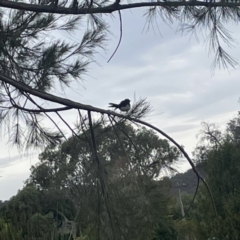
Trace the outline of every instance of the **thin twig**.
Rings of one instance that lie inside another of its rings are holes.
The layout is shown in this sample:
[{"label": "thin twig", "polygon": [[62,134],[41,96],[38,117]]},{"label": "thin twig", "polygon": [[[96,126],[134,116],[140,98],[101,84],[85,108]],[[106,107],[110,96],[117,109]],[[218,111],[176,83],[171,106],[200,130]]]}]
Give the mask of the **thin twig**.
[{"label": "thin twig", "polygon": [[19,106],[18,104],[14,104],[13,107],[15,107],[26,112],[39,113],[54,112],[59,111],[57,112],[62,111],[70,110],[72,108],[68,107],[57,108],[47,109],[43,108],[39,109],[31,109]]},{"label": "thin twig", "polygon": [[78,138],[79,138],[79,137],[71,127],[62,117],[57,111],[56,113],[62,121],[63,121],[73,134],[74,135]]},{"label": "thin twig", "polygon": [[88,111],[88,113],[89,125],[91,134],[92,142],[93,150],[94,154],[94,158],[97,162],[99,166],[100,161],[99,163],[99,159],[97,153],[97,148],[96,144],[95,137],[93,129],[92,119],[91,115],[91,111]]},{"label": "thin twig", "polygon": [[[62,135],[63,136],[66,141],[67,139],[65,135],[60,128],[56,122],[45,112],[43,112],[50,120],[56,127]],[[23,93],[27,99],[37,106],[40,110],[43,110],[43,108],[34,101],[29,94],[30,93]]]},{"label": "thin twig", "polygon": [[127,153],[126,152],[122,142],[118,133],[117,132],[115,127],[110,116],[108,116],[108,117],[113,128],[115,133],[122,148],[124,152],[124,153],[126,156],[130,164],[131,161]]},{"label": "thin twig", "polygon": [[[90,148],[92,148],[92,145],[89,139],[86,134],[86,133],[82,127],[82,131],[85,137],[85,138],[89,144]],[[87,129],[87,128],[81,113],[79,109],[78,110],[80,120],[85,127],[86,131]]]},{"label": "thin twig", "polygon": [[109,63],[117,51],[121,43],[123,31],[122,28],[122,21],[121,12],[119,9],[118,14],[119,12],[120,27],[120,35],[118,43],[113,53],[107,62],[108,63]]}]

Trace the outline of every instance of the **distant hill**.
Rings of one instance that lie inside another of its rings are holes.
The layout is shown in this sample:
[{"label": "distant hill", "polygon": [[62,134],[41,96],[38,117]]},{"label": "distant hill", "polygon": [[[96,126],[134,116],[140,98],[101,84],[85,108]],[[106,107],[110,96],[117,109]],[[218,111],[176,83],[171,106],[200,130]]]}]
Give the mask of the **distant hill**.
[{"label": "distant hill", "polygon": [[[190,194],[192,194],[195,192],[197,184],[197,179],[196,175],[193,171],[192,169],[191,169],[186,172],[177,174],[171,178],[170,178],[172,185],[172,191],[174,194],[178,192],[178,189],[182,190],[180,191],[182,192],[186,192]],[[206,178],[206,173],[202,165],[198,165],[197,168],[198,172],[200,173],[202,177]]]}]

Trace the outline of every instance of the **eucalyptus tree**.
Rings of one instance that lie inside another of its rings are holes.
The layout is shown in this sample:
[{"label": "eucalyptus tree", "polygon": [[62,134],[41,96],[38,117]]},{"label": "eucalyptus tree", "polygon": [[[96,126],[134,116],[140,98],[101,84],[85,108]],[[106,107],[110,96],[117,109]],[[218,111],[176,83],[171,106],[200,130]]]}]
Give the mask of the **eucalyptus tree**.
[{"label": "eucalyptus tree", "polygon": [[[62,211],[65,215],[69,210],[69,206],[73,204],[75,211],[71,211],[71,216],[75,215],[75,222],[83,237],[84,233],[92,239],[100,238],[101,239],[150,239],[161,234],[172,235],[171,222],[167,217],[168,211],[168,202],[170,198],[170,186],[163,181],[157,180],[162,168],[165,168],[172,163],[176,162],[180,155],[176,147],[171,147],[167,140],[160,139],[154,132],[145,128],[135,129],[130,125],[125,123],[120,123],[115,126],[105,126],[97,124],[93,128],[96,135],[96,143],[98,147],[98,157],[102,164],[98,169],[97,163],[92,159],[92,149],[89,143],[91,139],[90,129],[83,131],[79,129],[79,134],[70,138],[58,147],[52,148],[48,147],[40,156],[40,161],[37,165],[32,167],[30,177],[26,182],[27,186],[33,186],[40,191],[44,199],[51,199],[51,204],[46,202],[42,205],[48,205],[49,210]],[[90,233],[86,234],[90,228]],[[64,203],[61,199],[65,199]]]}]

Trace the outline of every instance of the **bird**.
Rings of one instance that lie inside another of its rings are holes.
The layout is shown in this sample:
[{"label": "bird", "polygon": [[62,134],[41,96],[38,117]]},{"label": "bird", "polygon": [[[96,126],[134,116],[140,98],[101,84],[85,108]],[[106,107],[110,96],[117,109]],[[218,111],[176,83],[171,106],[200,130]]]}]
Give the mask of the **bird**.
[{"label": "bird", "polygon": [[122,101],[118,104],[113,103],[109,103],[109,107],[114,107],[115,109],[119,109],[124,112],[125,112],[129,111],[131,106],[130,105],[130,100],[128,99],[126,99]]}]

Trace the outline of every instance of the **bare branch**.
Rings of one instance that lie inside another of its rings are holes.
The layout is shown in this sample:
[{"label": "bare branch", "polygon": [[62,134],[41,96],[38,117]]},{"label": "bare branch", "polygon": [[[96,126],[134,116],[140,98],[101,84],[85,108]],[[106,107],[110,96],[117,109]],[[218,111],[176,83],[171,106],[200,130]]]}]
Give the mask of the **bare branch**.
[{"label": "bare branch", "polygon": [[161,1],[151,2],[143,2],[124,4],[116,4],[114,3],[107,6],[98,7],[94,7],[89,8],[89,6],[84,7],[76,9],[77,8],[64,7],[58,6],[53,8],[51,5],[40,5],[24,3],[2,0],[0,3],[0,7],[4,7],[9,8],[21,10],[37,12],[38,13],[42,12],[49,13],[62,14],[81,15],[101,13],[112,13],[116,11],[128,9],[147,7],[171,7],[175,8],[179,7],[200,6],[209,8],[222,7],[236,8],[236,7],[240,6],[240,2],[231,2],[221,1],[217,2],[193,1],[165,1],[159,2]]},{"label": "bare branch", "polygon": [[[203,182],[207,189],[209,193],[212,203],[214,211],[214,212],[217,216],[217,213],[212,194],[208,185],[204,179],[198,172],[193,162],[187,153],[181,145],[180,145],[172,138],[164,132],[156,127],[146,122],[145,122],[138,118],[134,118],[129,115],[125,115],[119,114],[115,112],[93,107],[93,106],[81,104],[67,99],[62,98],[46,93],[33,89],[22,83],[17,82],[10,78],[8,78],[2,75],[0,75],[0,80],[1,80],[12,85],[20,90],[41,98],[50,101],[54,102],[73,108],[78,109],[87,110],[88,112],[89,121],[91,121],[91,115],[90,113],[91,111],[109,115],[115,116],[132,121],[132,122],[141,124],[142,125],[146,126],[156,131],[165,137],[177,147],[182,153],[188,161],[198,178]],[[90,124],[91,135],[92,134],[93,134],[93,130]],[[71,130],[73,132],[76,134],[66,122],[65,122]],[[95,141],[95,139],[94,134],[91,139]],[[148,107],[147,109],[145,106],[146,110],[150,108]],[[94,148],[96,152],[96,146]]]},{"label": "bare branch", "polygon": [[72,108],[69,107],[56,108],[50,109],[44,109],[46,108],[38,109],[31,109],[19,106],[18,104],[12,104],[12,107],[28,112],[37,113],[55,112],[57,112],[69,110]]}]

